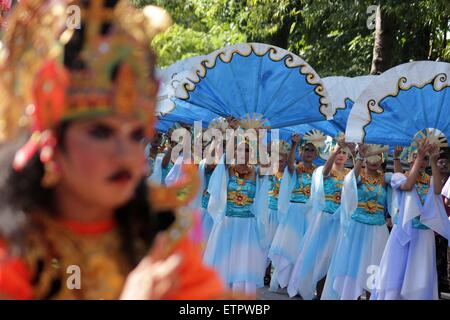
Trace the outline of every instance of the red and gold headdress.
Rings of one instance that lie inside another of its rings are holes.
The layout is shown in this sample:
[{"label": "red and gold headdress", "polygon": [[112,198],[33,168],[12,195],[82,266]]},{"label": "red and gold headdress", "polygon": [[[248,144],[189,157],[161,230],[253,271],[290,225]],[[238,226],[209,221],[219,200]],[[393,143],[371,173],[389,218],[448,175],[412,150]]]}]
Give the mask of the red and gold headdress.
[{"label": "red and gold headdress", "polygon": [[4,27],[5,25],[5,19],[8,13],[11,9],[12,5],[12,0],[0,0],[0,28]]},{"label": "red and gold headdress", "polygon": [[[153,73],[155,61],[154,56],[149,46],[152,38],[170,25],[170,18],[163,10],[155,7],[147,7],[142,10],[135,9],[126,0],[99,0],[93,1],[59,0],[23,0],[11,14],[3,41],[4,48],[0,54],[0,141],[13,137],[24,128],[29,128],[33,134],[26,146],[19,150],[15,160],[14,167],[19,170],[23,167],[35,152],[52,141],[45,132],[50,131],[63,121],[82,117],[114,114],[138,118],[144,122],[149,136],[153,131],[155,99],[158,85]],[[45,157],[41,154],[41,160],[45,162]]]}]

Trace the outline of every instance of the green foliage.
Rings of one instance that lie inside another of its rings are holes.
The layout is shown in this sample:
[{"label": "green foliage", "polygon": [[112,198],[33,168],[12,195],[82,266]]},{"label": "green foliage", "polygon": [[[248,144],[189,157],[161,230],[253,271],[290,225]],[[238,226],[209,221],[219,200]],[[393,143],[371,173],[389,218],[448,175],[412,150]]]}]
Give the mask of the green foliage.
[{"label": "green foliage", "polygon": [[450,42],[448,38],[450,11],[450,0],[417,0],[409,1],[387,0],[249,0],[134,0],[135,5],[155,4],[165,8],[172,16],[175,24],[168,32],[155,38],[153,43],[160,57],[160,66],[166,66],[178,60],[192,56],[209,53],[226,45],[244,42],[260,42],[276,45],[287,49],[302,57],[315,68],[321,76],[338,75],[355,76],[369,73],[373,54],[374,30],[370,30],[367,25],[370,14],[366,9],[371,5],[381,4],[382,10],[390,15],[393,25],[393,44],[391,61],[392,66],[412,60],[437,59],[450,62]]},{"label": "green foliage", "polygon": [[[170,13],[174,22],[173,26],[165,33],[156,37],[152,44],[157,52],[159,60],[159,67],[165,67],[181,59],[199,55],[207,54],[224,46],[234,44],[246,42],[248,38],[239,29],[235,22],[228,18],[233,16],[238,8],[233,5],[234,1],[214,0],[187,0],[183,1],[171,0],[158,0],[152,1],[138,0],[132,2],[139,7],[149,4],[157,5],[162,7]],[[237,4],[241,1],[235,1]]]},{"label": "green foliage", "polygon": [[158,53],[158,57],[159,65],[163,67],[171,64],[179,60],[203,54],[207,54],[213,51],[230,44],[245,42],[245,36],[237,31],[234,26],[226,25],[218,25],[214,26],[207,32],[197,31],[175,23],[164,35],[159,35],[154,39],[152,44],[156,49]]}]

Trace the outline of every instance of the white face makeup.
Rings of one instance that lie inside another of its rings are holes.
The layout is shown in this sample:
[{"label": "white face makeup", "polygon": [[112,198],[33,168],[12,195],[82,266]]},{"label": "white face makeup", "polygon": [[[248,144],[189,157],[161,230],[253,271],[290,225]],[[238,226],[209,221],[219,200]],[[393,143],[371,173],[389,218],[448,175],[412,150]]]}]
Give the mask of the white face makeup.
[{"label": "white face makeup", "polygon": [[63,188],[65,192],[70,192],[82,201],[106,208],[114,209],[124,204],[130,200],[138,183],[143,176],[146,163],[144,147],[141,143],[144,133],[144,128],[141,122],[134,120],[128,120],[118,116],[108,116],[76,121],[72,122],[66,131],[64,145],[64,150],[56,149],[55,160],[61,169],[61,181],[55,188]]}]

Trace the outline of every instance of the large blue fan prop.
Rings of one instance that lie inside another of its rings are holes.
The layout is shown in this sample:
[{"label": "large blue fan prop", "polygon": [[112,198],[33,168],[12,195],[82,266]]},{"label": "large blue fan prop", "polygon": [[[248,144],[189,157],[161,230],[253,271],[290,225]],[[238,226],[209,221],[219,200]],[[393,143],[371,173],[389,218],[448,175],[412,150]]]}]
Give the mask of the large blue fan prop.
[{"label": "large blue fan prop", "polygon": [[[159,81],[159,90],[157,96],[157,103],[156,112],[157,116],[170,113],[174,109],[174,105],[171,100],[175,93],[176,88],[180,85],[179,79],[181,79],[194,68],[194,66],[205,58],[202,56],[196,56],[182,60],[181,60],[163,69],[158,69],[156,72],[156,76]],[[173,117],[167,121],[178,121],[185,118],[183,117]]]},{"label": "large blue fan prop", "polygon": [[303,135],[307,132],[313,129],[317,129],[332,137],[336,137],[340,133],[344,133],[349,114],[354,102],[364,90],[377,76],[361,76],[352,78],[348,77],[337,76],[335,77],[327,77],[322,79],[331,105],[334,112],[333,118],[329,121],[321,121],[284,128],[280,130],[280,136],[285,140],[290,138],[293,133],[298,133]]},{"label": "large blue fan prop", "polygon": [[390,145],[410,145],[416,133],[422,130],[431,129],[437,129],[449,138],[450,132],[450,64],[441,62],[421,61],[403,64],[389,70],[376,78],[357,100],[351,111],[346,128],[346,140],[350,142],[360,142]]},{"label": "large blue fan prop", "polygon": [[334,114],[333,118],[329,121],[321,121],[308,124],[303,124],[279,129],[280,139],[290,142],[292,134],[297,133],[303,136],[312,130],[317,129],[323,132],[330,137],[335,137],[340,133],[344,133],[348,117],[351,109],[355,101],[363,91],[377,76],[361,76],[352,78],[348,77],[337,76],[335,77],[327,77],[322,79],[330,101]]},{"label": "large blue fan prop", "polygon": [[158,119],[155,126],[157,132],[167,133],[169,129],[173,127],[175,123],[171,121],[164,120]]},{"label": "large blue fan prop", "polygon": [[361,76],[352,78],[339,76],[333,77],[327,77],[322,79],[330,101],[332,108],[335,112],[332,120],[328,121],[332,124],[333,130],[325,122],[315,123],[311,124],[315,127],[332,136],[336,136],[340,132],[344,133],[346,128],[348,117],[355,101],[360,95],[377,76],[370,75],[368,76]]},{"label": "large blue fan prop", "polygon": [[331,119],[334,112],[328,102],[322,81],[314,70],[302,59],[286,50],[265,44],[250,43],[231,46],[216,51],[206,56],[192,68],[176,79],[175,96],[171,99],[173,106],[171,111],[163,114],[163,118],[175,119],[184,118],[188,123],[194,120],[201,120],[207,123],[219,116],[225,117],[232,116],[238,119],[249,117],[261,117],[267,127],[278,128],[311,122]]}]

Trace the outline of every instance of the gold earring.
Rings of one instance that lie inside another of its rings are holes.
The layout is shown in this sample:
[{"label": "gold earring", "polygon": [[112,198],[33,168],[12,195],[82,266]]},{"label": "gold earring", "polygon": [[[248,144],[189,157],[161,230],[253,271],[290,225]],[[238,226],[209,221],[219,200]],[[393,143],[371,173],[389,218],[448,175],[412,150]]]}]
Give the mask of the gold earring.
[{"label": "gold earring", "polygon": [[57,166],[55,162],[54,161],[50,161],[50,162],[45,163],[44,168],[45,171],[43,176],[41,180],[41,186],[45,188],[51,188],[55,186],[60,180],[60,174]]}]

